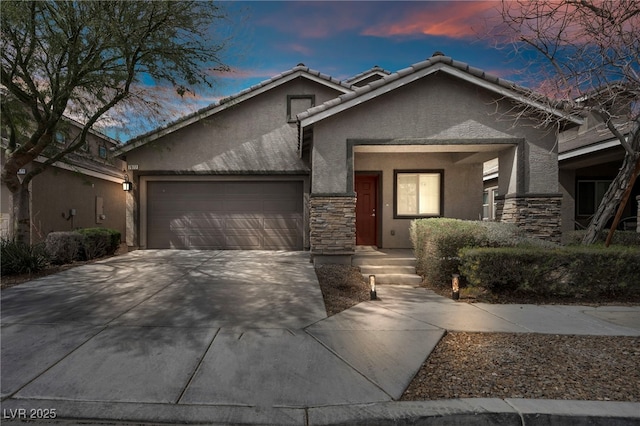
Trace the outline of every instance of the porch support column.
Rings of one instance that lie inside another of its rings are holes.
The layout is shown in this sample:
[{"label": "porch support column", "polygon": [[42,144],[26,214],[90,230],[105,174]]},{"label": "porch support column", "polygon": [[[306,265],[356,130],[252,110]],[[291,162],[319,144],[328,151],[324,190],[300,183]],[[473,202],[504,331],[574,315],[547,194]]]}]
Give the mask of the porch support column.
[{"label": "porch support column", "polygon": [[351,264],[351,258],[355,251],[356,241],[355,211],[356,207],[356,198],[354,193],[334,194],[315,194],[311,193],[309,210],[310,216],[310,248],[312,258],[315,264],[330,263],[336,263]]},{"label": "porch support column", "polygon": [[561,222],[561,216],[562,194],[558,193],[551,193],[549,194],[512,194],[497,197],[497,212],[496,217],[498,221],[515,224],[524,231],[526,236],[537,238],[557,243],[561,242],[562,231]]}]

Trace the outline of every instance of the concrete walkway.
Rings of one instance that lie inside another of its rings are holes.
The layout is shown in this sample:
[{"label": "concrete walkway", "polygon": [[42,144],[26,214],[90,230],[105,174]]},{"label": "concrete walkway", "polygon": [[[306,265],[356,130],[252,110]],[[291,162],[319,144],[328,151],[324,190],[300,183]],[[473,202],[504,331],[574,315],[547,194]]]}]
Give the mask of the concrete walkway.
[{"label": "concrete walkway", "polygon": [[444,418],[458,424],[519,424],[526,423],[563,424],[569,416],[576,423],[640,422],[640,404],[615,402],[548,401],[484,399],[414,402],[396,402],[446,330],[466,331],[640,336],[640,307],[605,307],[466,304],[455,302],[418,287],[382,286],[377,290],[381,300],[363,303],[326,319],[320,290],[307,252],[138,251],[26,283],[2,292],[1,388],[3,425],[20,421],[55,413],[56,420],[160,423],[249,424],[403,424]]}]

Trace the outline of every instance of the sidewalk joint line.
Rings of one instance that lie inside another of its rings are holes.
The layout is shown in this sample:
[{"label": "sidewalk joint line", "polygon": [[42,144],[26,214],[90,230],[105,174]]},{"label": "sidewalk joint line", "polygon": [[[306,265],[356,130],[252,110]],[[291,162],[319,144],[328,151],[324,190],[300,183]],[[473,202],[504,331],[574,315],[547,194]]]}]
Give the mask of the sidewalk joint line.
[{"label": "sidewalk joint line", "polygon": [[502,401],[503,401],[513,409],[518,415],[520,417],[521,425],[524,426],[526,425],[525,419],[523,414],[517,407],[512,404],[506,399],[502,399]]},{"label": "sidewalk joint line", "polygon": [[[79,349],[85,345],[91,340],[104,331],[110,327],[107,325],[97,325],[96,328],[100,328],[98,331],[90,336],[83,342],[66,354],[61,358],[49,366],[26,383],[21,386],[13,392],[5,397],[2,398],[2,401],[10,399],[17,399],[13,397],[16,396],[15,395],[52,369],[57,365],[74,353]],[[29,398],[17,398],[20,399],[31,399]]]},{"label": "sidewalk joint line", "polygon": [[211,348],[216,338],[220,332],[221,328],[218,328],[214,335],[209,344],[204,351],[193,372],[187,381],[178,398],[174,404],[179,404],[187,390],[194,380],[196,375],[204,361],[204,359]]},{"label": "sidewalk joint line", "polygon": [[350,363],[339,354],[333,350],[310,332],[304,329],[303,331],[342,362],[358,374],[363,377],[366,381],[370,383],[380,390],[386,395],[390,398],[390,401],[395,401],[392,395],[391,395],[383,388],[377,383],[368,377],[362,372]]}]

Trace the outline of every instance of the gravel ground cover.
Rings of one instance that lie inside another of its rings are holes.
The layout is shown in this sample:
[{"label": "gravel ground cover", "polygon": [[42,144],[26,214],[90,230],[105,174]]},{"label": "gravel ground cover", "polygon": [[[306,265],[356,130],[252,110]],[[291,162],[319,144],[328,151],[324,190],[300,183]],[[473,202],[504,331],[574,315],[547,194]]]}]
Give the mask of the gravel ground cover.
[{"label": "gravel ground cover", "polygon": [[363,301],[370,300],[369,288],[364,278],[361,274],[359,268],[343,265],[328,264],[316,266],[316,274],[319,281],[325,304],[327,315],[330,316],[347,309]]},{"label": "gravel ground cover", "polygon": [[[401,400],[424,400],[462,398],[520,398],[627,401],[640,402],[640,337],[578,336],[499,333],[471,333],[453,332],[446,334],[426,360],[403,395]],[[357,267],[338,265],[324,265],[316,268],[328,315],[333,315],[356,304],[369,299],[368,288]],[[538,303],[567,303],[567,301],[537,300]],[[514,303],[533,303],[529,300],[509,300]],[[468,301],[474,300],[478,295],[472,295]]]},{"label": "gravel ground cover", "polygon": [[640,337],[579,336],[496,333],[466,333],[456,332],[445,335],[419,371],[403,395],[401,400],[419,400],[486,397],[495,398],[564,399],[574,400],[640,401]]}]

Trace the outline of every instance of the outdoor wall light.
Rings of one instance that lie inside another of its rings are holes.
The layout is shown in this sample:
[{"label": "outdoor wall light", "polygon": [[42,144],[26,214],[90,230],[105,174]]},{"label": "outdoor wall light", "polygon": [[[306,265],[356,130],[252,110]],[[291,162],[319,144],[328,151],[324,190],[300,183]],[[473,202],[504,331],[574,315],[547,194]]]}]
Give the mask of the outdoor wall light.
[{"label": "outdoor wall light", "polygon": [[370,296],[371,301],[372,300],[376,300],[377,298],[376,288],[375,279],[375,275],[369,275]]},{"label": "outdoor wall light", "polygon": [[459,274],[453,274],[452,277],[452,299],[454,300],[458,300],[459,298]]},{"label": "outdoor wall light", "polygon": [[124,180],[122,184],[123,190],[127,192],[132,190],[132,182],[130,182],[127,174],[124,175]]}]

